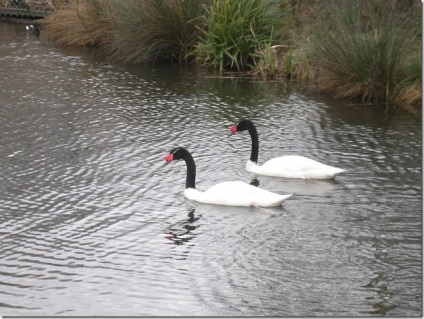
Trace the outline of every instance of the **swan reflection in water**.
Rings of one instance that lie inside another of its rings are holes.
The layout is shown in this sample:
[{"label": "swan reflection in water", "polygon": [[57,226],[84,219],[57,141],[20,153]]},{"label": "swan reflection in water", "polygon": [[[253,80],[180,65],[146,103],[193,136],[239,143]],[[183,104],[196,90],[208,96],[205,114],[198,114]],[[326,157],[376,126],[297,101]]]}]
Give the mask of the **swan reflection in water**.
[{"label": "swan reflection in water", "polygon": [[181,245],[189,241],[198,235],[194,232],[198,226],[194,224],[203,216],[201,215],[194,216],[195,209],[194,208],[189,211],[187,215],[189,219],[186,219],[168,227],[164,232],[165,238],[169,240],[173,243],[177,245]]},{"label": "swan reflection in water", "polygon": [[254,179],[253,177],[250,183],[250,184],[254,186],[259,187],[260,182],[259,181],[256,177]]}]

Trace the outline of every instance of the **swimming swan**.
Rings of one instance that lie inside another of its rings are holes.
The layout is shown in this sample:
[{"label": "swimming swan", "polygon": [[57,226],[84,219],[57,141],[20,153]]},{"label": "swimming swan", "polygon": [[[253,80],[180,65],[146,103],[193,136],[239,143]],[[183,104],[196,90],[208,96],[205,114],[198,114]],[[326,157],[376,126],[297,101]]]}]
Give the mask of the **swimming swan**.
[{"label": "swimming swan", "polygon": [[246,170],[253,173],[270,176],[290,178],[313,179],[332,179],[339,174],[346,170],[326,165],[306,157],[300,156],[290,155],[273,158],[266,162],[262,165],[258,165],[258,152],[259,146],[257,130],[253,122],[248,119],[242,119],[230,127],[231,135],[243,131],[248,130],[251,137],[252,145],[250,158],[246,165]]},{"label": "swimming swan", "polygon": [[183,147],[178,147],[171,150],[164,158],[166,162],[182,159],[186,162],[187,168],[186,186],[185,187],[184,196],[188,199],[203,203],[220,205],[235,206],[258,207],[268,207],[277,206],[293,195],[280,195],[254,186],[240,181],[228,181],[217,184],[204,191],[196,190],[195,185],[196,169],[194,160],[191,154]]}]

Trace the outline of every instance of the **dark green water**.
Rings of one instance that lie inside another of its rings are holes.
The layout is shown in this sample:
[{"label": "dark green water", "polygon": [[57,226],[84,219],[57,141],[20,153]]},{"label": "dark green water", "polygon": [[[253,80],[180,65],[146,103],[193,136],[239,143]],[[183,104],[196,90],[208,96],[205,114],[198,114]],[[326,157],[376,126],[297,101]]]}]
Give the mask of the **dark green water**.
[{"label": "dark green water", "polygon": [[[25,33],[21,25],[0,24],[0,170],[0,314],[6,316],[165,316],[169,315],[198,316],[420,316],[422,312],[422,127],[420,118],[403,111],[360,106],[309,95],[281,83],[257,83],[209,77],[203,72],[171,66],[119,66],[107,63],[87,50],[57,48],[45,40]],[[224,207],[192,203],[184,199],[185,164],[178,162],[164,165],[163,157],[175,146],[184,146],[192,152],[197,164],[197,185],[200,190],[224,180],[256,181],[260,187],[276,192],[294,194],[281,208],[265,209]],[[334,181],[307,181],[252,176],[243,169],[251,151],[248,133],[228,138],[229,128],[238,117],[250,117],[257,125],[260,141],[259,162],[287,153],[306,156],[349,170]]]}]

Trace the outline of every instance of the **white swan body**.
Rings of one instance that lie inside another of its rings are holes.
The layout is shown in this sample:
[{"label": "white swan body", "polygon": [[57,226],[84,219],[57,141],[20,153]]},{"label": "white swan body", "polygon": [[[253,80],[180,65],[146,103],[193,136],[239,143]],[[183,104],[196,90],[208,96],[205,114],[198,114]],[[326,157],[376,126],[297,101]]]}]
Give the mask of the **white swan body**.
[{"label": "white swan body", "polygon": [[263,175],[288,178],[311,179],[331,179],[345,171],[345,170],[326,165],[306,157],[292,155],[288,155],[271,159],[263,164],[260,165],[250,160],[246,163],[246,170],[252,173]]},{"label": "white swan body", "polygon": [[246,170],[255,174],[279,177],[307,179],[332,179],[346,170],[327,165],[306,157],[294,155],[290,155],[278,157],[271,159],[262,165],[257,165],[258,159],[259,143],[256,128],[252,121],[243,118],[230,128],[232,134],[234,134],[241,131],[248,130],[251,137],[252,143],[251,155],[249,160],[246,165]]},{"label": "white swan body", "polygon": [[282,195],[274,193],[240,181],[228,181],[217,184],[204,191],[197,190],[195,187],[195,163],[190,153],[185,149],[181,147],[177,147],[171,151],[164,159],[168,162],[174,160],[181,159],[185,160],[187,167],[186,187],[183,195],[188,199],[203,203],[210,204],[233,206],[258,207],[268,207],[279,206],[287,199],[293,195]]},{"label": "white swan body", "polygon": [[184,192],[185,197],[191,200],[203,203],[212,204],[232,206],[259,207],[268,207],[279,206],[287,199],[293,195],[280,195],[257,187],[240,181],[227,181],[215,185],[204,191],[200,191],[194,188],[186,188]]}]

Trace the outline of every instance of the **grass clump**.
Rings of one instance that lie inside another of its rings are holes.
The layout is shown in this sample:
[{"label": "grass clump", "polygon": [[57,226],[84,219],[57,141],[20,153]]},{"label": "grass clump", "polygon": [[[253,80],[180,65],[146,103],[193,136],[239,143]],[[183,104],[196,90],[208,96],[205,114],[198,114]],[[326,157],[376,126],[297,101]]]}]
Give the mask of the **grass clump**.
[{"label": "grass clump", "polygon": [[394,101],[399,93],[405,61],[408,57],[408,50],[415,42],[415,36],[406,25],[403,8],[399,7],[402,1],[386,0],[372,0],[368,1],[327,1],[325,23],[321,23],[321,28],[317,28],[313,38],[315,57],[314,63],[320,68],[320,87],[323,91],[332,93],[335,97],[346,98],[360,98],[365,101],[381,101],[390,102]]},{"label": "grass clump", "polygon": [[186,62],[194,57],[189,55],[193,50],[198,41],[200,30],[196,23],[205,11],[205,5],[210,3],[211,0],[76,0],[69,0],[67,5],[51,14],[43,22],[44,28],[49,39],[60,45],[91,46],[99,47],[100,51],[112,60],[127,63],[139,63],[168,60],[169,61]]},{"label": "grass clump", "polygon": [[197,43],[200,32],[196,22],[204,12],[204,5],[209,3],[209,0],[114,0],[113,4],[115,10],[116,23],[112,35],[112,41],[106,48],[107,55],[113,59],[127,63],[136,63],[169,60],[167,61],[186,62],[193,58],[190,54]]},{"label": "grass clump", "polygon": [[422,92],[422,60],[421,53],[418,47],[415,52],[409,57],[406,60],[401,71],[401,77],[402,79],[399,84],[400,90],[399,94],[397,96],[397,102],[406,106],[414,108],[419,108],[421,104]]},{"label": "grass clump", "polygon": [[62,6],[53,13],[40,21],[43,26],[43,31],[49,39],[60,45],[85,46],[102,46],[109,42],[110,32],[113,27],[113,18],[109,0],[75,0],[69,2],[66,6]]},{"label": "grass clump", "polygon": [[218,67],[221,73],[226,69],[234,69],[238,71],[245,70],[253,66],[254,62],[257,57],[256,52],[259,50],[264,50],[267,46],[272,45],[274,38],[274,26],[278,21],[276,15],[279,11],[274,1],[266,0],[214,0],[211,6],[207,10],[207,14],[203,17],[206,27],[203,31],[203,36],[195,51],[196,58],[198,62]]},{"label": "grass clump", "polygon": [[308,0],[79,0],[67,0],[63,8],[59,8],[42,21],[46,35],[58,44],[95,46],[111,60],[126,63],[145,63],[160,61],[171,61],[181,63],[195,62],[220,69],[221,75],[225,70],[242,71],[244,75],[257,76],[265,80],[286,78],[314,84],[323,92],[328,92],[336,97],[351,99],[358,98],[368,102],[396,103],[421,106],[421,76],[422,72],[421,49],[422,32],[420,15],[421,4],[419,0],[328,0],[324,1]]}]

